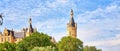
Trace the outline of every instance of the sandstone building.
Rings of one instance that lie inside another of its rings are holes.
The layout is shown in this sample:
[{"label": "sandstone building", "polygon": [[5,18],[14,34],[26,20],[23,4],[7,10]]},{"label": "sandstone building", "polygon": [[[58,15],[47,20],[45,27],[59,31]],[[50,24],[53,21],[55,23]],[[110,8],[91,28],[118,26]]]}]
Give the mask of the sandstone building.
[{"label": "sandstone building", "polygon": [[27,28],[23,28],[22,31],[18,32],[17,32],[13,30],[14,29],[10,30],[6,28],[4,30],[3,34],[0,34],[0,43],[3,43],[7,41],[8,42],[12,43],[16,43],[20,41],[25,37],[30,36],[33,32],[38,31],[36,29],[32,27],[32,20],[33,19],[29,18],[29,24]]}]

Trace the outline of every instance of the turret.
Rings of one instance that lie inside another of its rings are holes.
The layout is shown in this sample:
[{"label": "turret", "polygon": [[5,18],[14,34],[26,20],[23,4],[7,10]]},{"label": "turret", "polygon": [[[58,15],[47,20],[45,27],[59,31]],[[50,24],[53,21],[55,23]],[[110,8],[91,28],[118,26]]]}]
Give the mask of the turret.
[{"label": "turret", "polygon": [[32,19],[30,17],[29,20],[29,24],[26,34],[26,36],[28,36],[33,33],[34,29],[33,31],[32,23]]}]

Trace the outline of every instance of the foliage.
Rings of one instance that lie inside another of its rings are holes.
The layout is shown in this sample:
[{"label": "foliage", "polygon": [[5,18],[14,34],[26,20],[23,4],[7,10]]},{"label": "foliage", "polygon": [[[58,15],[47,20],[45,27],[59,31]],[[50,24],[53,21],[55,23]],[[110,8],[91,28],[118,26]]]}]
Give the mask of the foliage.
[{"label": "foliage", "polygon": [[98,49],[94,46],[85,46],[83,49],[83,51],[100,51],[102,50]]},{"label": "foliage", "polygon": [[46,47],[35,47],[30,51],[58,51],[56,47],[48,46]]},{"label": "foliage", "polygon": [[97,49],[97,51],[103,51],[101,49]]},{"label": "foliage", "polygon": [[38,46],[39,47],[48,46],[52,45],[50,46],[55,46],[54,43],[53,43],[50,41],[51,37],[43,33],[35,32],[30,36],[25,38],[20,42],[18,43],[17,47],[17,51],[29,51],[33,48]]},{"label": "foliage", "polygon": [[43,33],[35,32],[33,33],[31,33],[33,34],[28,37],[26,37],[21,41],[17,44],[13,43],[6,42],[4,43],[0,43],[0,51],[101,51],[101,49],[98,49],[94,46],[84,46],[83,48],[83,42],[80,40],[76,38],[73,38],[69,36],[65,37],[62,38],[61,41],[60,40],[57,44],[57,48],[56,45],[56,44],[50,41],[51,39],[51,37]]},{"label": "foliage", "polygon": [[0,51],[15,51],[16,49],[16,44],[14,43],[4,42],[6,43],[1,43],[0,46]]},{"label": "foliage", "polygon": [[83,42],[76,38],[73,38],[69,36],[68,37],[64,37],[60,40],[62,41],[59,41],[58,46],[59,51],[82,51],[83,43]]},{"label": "foliage", "polygon": [[89,47],[87,46],[86,45],[83,49],[83,51],[89,51]]}]

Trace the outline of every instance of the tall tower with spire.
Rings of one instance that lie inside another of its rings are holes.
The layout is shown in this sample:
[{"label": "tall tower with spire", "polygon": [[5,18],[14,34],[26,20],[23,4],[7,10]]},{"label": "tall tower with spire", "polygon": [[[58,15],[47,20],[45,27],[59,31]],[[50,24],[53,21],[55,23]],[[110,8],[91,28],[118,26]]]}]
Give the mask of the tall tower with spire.
[{"label": "tall tower with spire", "polygon": [[32,26],[32,20],[30,16],[29,20],[29,24],[27,29],[26,36],[28,36],[32,34],[34,30]]},{"label": "tall tower with spire", "polygon": [[77,23],[75,23],[73,16],[74,14],[72,8],[70,14],[70,19],[68,23],[67,24],[67,32],[68,36],[70,36],[76,38],[77,36]]}]

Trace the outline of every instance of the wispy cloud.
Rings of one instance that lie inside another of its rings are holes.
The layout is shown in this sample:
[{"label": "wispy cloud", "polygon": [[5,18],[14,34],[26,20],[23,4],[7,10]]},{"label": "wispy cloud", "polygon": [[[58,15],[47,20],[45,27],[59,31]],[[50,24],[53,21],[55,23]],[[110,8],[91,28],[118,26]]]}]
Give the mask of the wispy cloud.
[{"label": "wispy cloud", "polygon": [[[78,32],[78,38],[79,38],[84,41],[84,44],[87,45],[94,45],[98,47],[101,46],[99,47],[103,48],[103,51],[109,48],[118,47],[117,45],[120,45],[120,40],[119,36],[120,32],[119,33],[120,29],[120,22],[119,24],[120,18],[120,13],[119,9],[120,11],[120,5],[119,7],[118,2],[116,3],[112,2],[114,3],[112,3],[104,8],[100,8],[100,7],[95,10],[91,11],[87,11],[81,14],[77,15],[77,19],[78,17],[77,22],[79,23],[78,26],[79,24],[78,29],[79,27]],[[109,51],[108,49],[107,51]]]},{"label": "wispy cloud", "polygon": [[111,39],[104,40],[100,41],[102,40],[98,41],[92,41],[85,44],[85,45],[98,46],[109,46],[107,47],[112,46],[120,45],[120,34],[119,34],[114,37],[109,38]]}]

